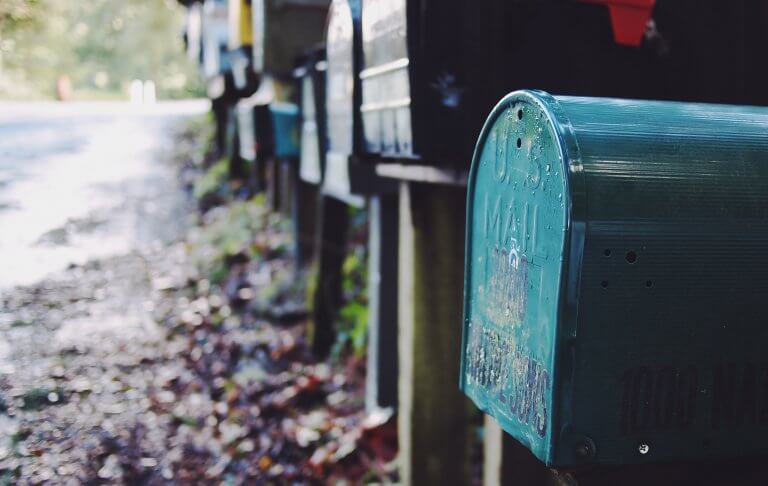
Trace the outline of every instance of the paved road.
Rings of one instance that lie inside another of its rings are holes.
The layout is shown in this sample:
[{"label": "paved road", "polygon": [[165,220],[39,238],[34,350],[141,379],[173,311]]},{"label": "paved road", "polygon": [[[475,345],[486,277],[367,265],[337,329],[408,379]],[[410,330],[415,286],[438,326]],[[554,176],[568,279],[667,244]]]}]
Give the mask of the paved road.
[{"label": "paved road", "polygon": [[187,117],[206,111],[207,102],[190,101],[141,107],[112,103],[0,103],[0,482],[43,483],[55,479],[76,484],[96,479],[119,480],[122,469],[113,461],[102,461],[88,455],[89,444],[100,443],[102,435],[113,441],[120,431],[137,430],[137,423],[159,436],[146,448],[159,458],[163,436],[148,408],[147,392],[153,379],[140,365],[153,362],[165,351],[163,332],[153,316],[154,278],[168,275],[183,267],[183,244],[164,244],[180,240],[186,228],[187,200],[177,178],[178,167],[171,162],[173,132]]},{"label": "paved road", "polygon": [[73,263],[81,264],[94,258],[126,253],[143,246],[175,238],[182,228],[184,198],[176,188],[175,171],[169,164],[160,162],[171,144],[170,130],[181,118],[206,111],[207,102],[195,101],[167,102],[145,107],[121,103],[0,103],[0,292],[14,285],[30,284]]}]

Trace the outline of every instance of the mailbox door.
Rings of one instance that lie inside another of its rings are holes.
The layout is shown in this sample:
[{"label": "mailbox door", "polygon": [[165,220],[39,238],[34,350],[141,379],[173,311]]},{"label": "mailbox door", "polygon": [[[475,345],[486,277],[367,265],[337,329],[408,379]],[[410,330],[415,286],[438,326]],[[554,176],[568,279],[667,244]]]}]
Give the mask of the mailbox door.
[{"label": "mailbox door", "polygon": [[315,78],[310,71],[300,80],[302,116],[301,139],[300,170],[300,176],[303,181],[318,185],[322,180],[321,149],[319,128],[317,121],[317,115],[315,89]]},{"label": "mailbox door", "polygon": [[274,102],[270,104],[270,109],[275,137],[275,156],[280,159],[296,159],[299,155],[299,107],[291,103],[279,102]]},{"label": "mailbox door", "polygon": [[547,108],[534,97],[526,94],[518,94],[504,99],[494,110],[480,135],[470,174],[468,196],[465,289],[465,306],[461,383],[462,389],[482,410],[495,418],[503,428],[545,462],[553,461],[553,430],[557,429],[554,402],[556,383],[555,363],[564,261],[570,209],[566,183],[567,173],[558,133],[551,123]]},{"label": "mailbox door", "polygon": [[364,0],[362,15],[362,34],[364,67],[360,74],[362,85],[362,104],[361,108],[364,140],[364,148],[367,152],[410,157],[414,156],[413,149],[411,118],[411,92],[409,66],[407,0]]},{"label": "mailbox door", "polygon": [[254,108],[247,100],[239,101],[237,106],[238,128],[240,147],[240,156],[244,161],[253,162],[256,160],[256,145],[254,119]]}]

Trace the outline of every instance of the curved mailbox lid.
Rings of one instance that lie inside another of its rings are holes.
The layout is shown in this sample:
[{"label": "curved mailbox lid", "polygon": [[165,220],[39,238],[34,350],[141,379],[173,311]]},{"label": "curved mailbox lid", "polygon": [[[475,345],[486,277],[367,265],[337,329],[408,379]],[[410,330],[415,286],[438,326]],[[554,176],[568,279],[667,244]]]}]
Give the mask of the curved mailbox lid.
[{"label": "curved mailbox lid", "polygon": [[768,409],[768,362],[763,351],[768,343],[762,303],[768,298],[768,259],[763,255],[768,233],[768,108],[551,96],[540,92],[516,92],[506,97],[493,111],[478,141],[469,181],[462,388],[481,408],[496,417],[502,426],[548,464],[567,465],[592,462],[618,464],[766,454],[768,446],[762,438],[768,428],[757,412]]},{"label": "curved mailbox lid", "polygon": [[309,53],[306,61],[296,71],[300,94],[301,116],[302,125],[301,130],[300,178],[306,182],[319,185],[322,181],[323,169],[325,162],[326,140],[325,116],[325,97],[325,49]]},{"label": "curved mailbox lid", "polygon": [[323,185],[323,192],[354,205],[362,205],[364,199],[351,193],[349,166],[349,157],[354,151],[359,139],[359,91],[360,9],[359,2],[355,0],[334,0],[330,6],[327,35],[326,108],[328,139],[328,147]]}]

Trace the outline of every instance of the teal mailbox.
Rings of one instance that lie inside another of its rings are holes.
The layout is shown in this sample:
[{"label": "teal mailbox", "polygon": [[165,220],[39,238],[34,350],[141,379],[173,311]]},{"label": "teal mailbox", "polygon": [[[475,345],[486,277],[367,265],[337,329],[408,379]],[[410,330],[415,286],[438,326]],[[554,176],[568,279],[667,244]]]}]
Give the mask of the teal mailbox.
[{"label": "teal mailbox", "polygon": [[290,103],[273,101],[269,106],[272,120],[274,139],[274,144],[275,156],[280,159],[298,159],[300,151],[299,110],[297,105]]},{"label": "teal mailbox", "polygon": [[469,178],[461,384],[463,391],[509,433],[548,465],[621,464],[759,455],[768,454],[768,329],[765,306],[768,290],[768,108],[551,96],[538,91],[518,91],[507,96],[494,108],[479,137]]}]

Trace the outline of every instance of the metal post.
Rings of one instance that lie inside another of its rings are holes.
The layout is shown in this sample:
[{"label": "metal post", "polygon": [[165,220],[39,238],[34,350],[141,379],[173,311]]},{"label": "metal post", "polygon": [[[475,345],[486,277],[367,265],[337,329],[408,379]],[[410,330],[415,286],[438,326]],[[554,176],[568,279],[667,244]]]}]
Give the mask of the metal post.
[{"label": "metal post", "polygon": [[483,486],[566,486],[570,483],[554,471],[549,469],[524,447],[503,431],[496,420],[486,414],[484,418],[483,471]]}]

